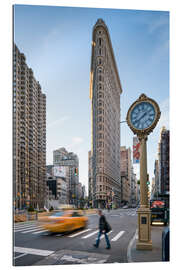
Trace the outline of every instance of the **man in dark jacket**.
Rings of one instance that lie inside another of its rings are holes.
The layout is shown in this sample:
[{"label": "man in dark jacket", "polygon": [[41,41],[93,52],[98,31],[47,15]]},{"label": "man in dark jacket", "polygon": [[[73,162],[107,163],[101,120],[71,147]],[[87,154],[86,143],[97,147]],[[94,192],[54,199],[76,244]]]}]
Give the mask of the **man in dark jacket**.
[{"label": "man in dark jacket", "polygon": [[104,233],[107,245],[106,249],[110,249],[111,247],[109,239],[107,234],[108,230],[108,225],[105,217],[102,213],[102,210],[98,210],[98,213],[100,217],[99,222],[99,230],[98,237],[96,241],[96,244],[93,245],[97,248],[98,248],[100,242],[100,238],[103,233]]}]

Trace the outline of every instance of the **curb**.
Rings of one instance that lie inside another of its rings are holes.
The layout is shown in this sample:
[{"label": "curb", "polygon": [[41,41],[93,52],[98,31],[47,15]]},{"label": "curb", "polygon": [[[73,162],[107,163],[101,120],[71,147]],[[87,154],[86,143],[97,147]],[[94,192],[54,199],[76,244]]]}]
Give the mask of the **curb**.
[{"label": "curb", "polygon": [[136,231],[134,235],[130,241],[127,249],[127,259],[128,263],[132,263],[133,262],[131,254],[131,249],[133,244],[135,240],[137,235],[138,229],[136,229]]}]

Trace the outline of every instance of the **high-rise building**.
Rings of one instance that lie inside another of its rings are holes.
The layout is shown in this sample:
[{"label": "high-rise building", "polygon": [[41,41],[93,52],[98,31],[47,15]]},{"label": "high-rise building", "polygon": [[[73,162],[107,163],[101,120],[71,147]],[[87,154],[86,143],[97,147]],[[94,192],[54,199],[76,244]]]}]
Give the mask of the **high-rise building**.
[{"label": "high-rise building", "polygon": [[155,160],[154,167],[154,188],[153,197],[156,198],[157,198],[160,193],[160,189],[159,176],[159,161],[157,160]]},{"label": "high-rise building", "polygon": [[46,177],[46,96],[42,92],[40,84],[34,77],[32,69],[27,66],[25,55],[19,51],[18,47],[14,44],[13,57],[13,185],[14,207],[20,209],[25,208],[30,206],[42,208],[44,205],[46,193],[46,185],[45,181]]},{"label": "high-rise building", "polygon": [[[121,190],[122,196],[121,200],[122,204],[127,204],[131,203],[130,198],[131,200],[131,187],[132,169],[131,151],[131,150],[129,147],[127,150],[125,146],[121,146],[120,150],[121,162]],[[132,188],[134,188],[134,184],[133,183]]]},{"label": "high-rise building", "polygon": [[68,202],[71,204],[75,204],[77,207],[78,201],[78,193],[79,173],[79,160],[77,155],[72,152],[68,152],[65,148],[60,148],[58,149],[53,151],[53,165],[55,166],[66,167],[66,174],[67,192]]},{"label": "high-rise building", "polygon": [[109,199],[109,194],[113,194],[113,202],[116,207],[120,204],[120,148],[120,94],[123,93],[115,59],[108,29],[106,25],[102,19],[98,19],[93,29],[92,40],[91,73],[90,71],[90,94],[92,114],[92,147],[91,151],[92,157],[93,179],[93,207],[107,207]]},{"label": "high-rise building", "polygon": [[130,202],[131,206],[134,206],[137,202],[137,192],[136,188],[137,190],[137,186],[136,173],[135,175],[133,171],[133,167],[132,165],[131,172],[131,181],[130,185],[131,189],[130,196]]},{"label": "high-rise building", "polygon": [[168,195],[169,193],[169,130],[167,130],[164,126],[161,131],[160,137],[159,150],[159,175],[160,191],[161,195]]},{"label": "high-rise building", "polygon": [[93,177],[92,162],[92,158],[91,151],[89,151],[88,154],[88,194],[89,206],[92,206],[93,200],[92,202],[93,198]]}]

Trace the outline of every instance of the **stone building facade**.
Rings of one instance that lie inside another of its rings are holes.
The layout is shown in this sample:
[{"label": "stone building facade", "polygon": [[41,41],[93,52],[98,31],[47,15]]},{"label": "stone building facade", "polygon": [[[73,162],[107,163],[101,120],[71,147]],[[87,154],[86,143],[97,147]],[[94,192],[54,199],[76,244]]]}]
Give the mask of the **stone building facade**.
[{"label": "stone building facade", "polygon": [[79,197],[78,194],[79,174],[79,160],[77,155],[72,152],[69,152],[64,148],[63,147],[53,151],[53,165],[55,166],[59,166],[66,167],[66,174],[67,194],[67,200],[69,204],[73,204],[76,206],[78,205],[78,201]]},{"label": "stone building facade", "polygon": [[169,195],[169,130],[167,130],[164,126],[161,131],[160,137],[159,150],[159,175],[160,193],[162,195]]},{"label": "stone building facade", "polygon": [[120,94],[122,93],[122,89],[111,42],[109,32],[107,27],[102,19],[98,19],[93,29],[92,40],[91,73],[90,71],[90,91],[92,118],[92,147],[91,151],[92,157],[93,182],[92,199],[94,207],[107,207],[111,196],[113,193],[113,202],[116,208],[120,203],[120,185],[121,181],[120,172]]},{"label": "stone building facade", "polygon": [[121,190],[122,196],[121,203],[124,204],[130,204],[131,202],[131,188],[132,170],[131,152],[131,150],[129,147],[127,150],[125,146],[123,146],[120,148],[121,162]]}]

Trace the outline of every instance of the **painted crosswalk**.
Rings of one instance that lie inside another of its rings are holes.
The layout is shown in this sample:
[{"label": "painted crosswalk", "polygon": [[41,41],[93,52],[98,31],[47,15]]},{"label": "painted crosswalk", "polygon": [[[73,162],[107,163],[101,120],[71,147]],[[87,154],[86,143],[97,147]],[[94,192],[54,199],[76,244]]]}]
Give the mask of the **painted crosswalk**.
[{"label": "painted crosswalk", "polygon": [[[21,233],[25,235],[28,234],[38,235],[43,233],[47,233],[48,231],[44,229],[36,222],[32,224],[18,224],[14,226],[14,232],[17,233]],[[92,238],[97,237],[99,230],[97,229],[92,228],[88,228],[79,231],[73,232],[69,234],[64,236],[63,234],[57,234],[57,237],[65,237],[73,239],[74,238],[79,238],[84,240]],[[114,242],[120,239],[125,233],[125,231],[115,231],[111,230],[108,234],[110,241],[112,241]],[[104,234],[102,234],[100,239],[102,239],[105,237]]]},{"label": "painted crosswalk", "polygon": [[18,233],[17,232],[24,234],[36,232],[45,232],[48,230],[43,230],[41,226],[42,225],[38,225],[40,224],[36,222],[32,223],[16,224],[14,226],[14,233]]},{"label": "painted crosswalk", "polygon": [[115,237],[110,240],[112,241],[116,241],[126,232],[124,231],[120,231]]}]

